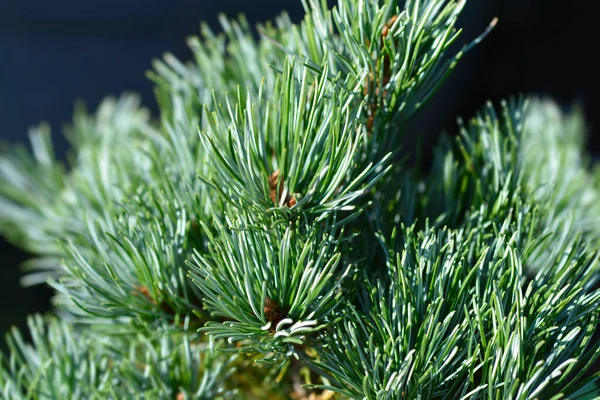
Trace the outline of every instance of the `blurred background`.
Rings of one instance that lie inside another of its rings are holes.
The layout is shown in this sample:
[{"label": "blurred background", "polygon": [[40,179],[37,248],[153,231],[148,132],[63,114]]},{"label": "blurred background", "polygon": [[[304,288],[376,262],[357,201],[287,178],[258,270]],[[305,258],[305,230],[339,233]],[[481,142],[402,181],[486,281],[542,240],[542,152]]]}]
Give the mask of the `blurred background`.
[{"label": "blurred background", "polygon": [[[221,12],[233,17],[243,12],[251,22],[267,21],[286,9],[297,23],[303,14],[300,1],[246,0],[90,0],[82,1],[2,0],[0,7],[0,142],[26,143],[28,127],[47,120],[53,129],[57,153],[64,157],[67,142],[59,135],[62,124],[71,119],[73,101],[83,98],[92,110],[104,96],[130,90],[140,93],[145,105],[156,111],[151,84],[143,74],[150,66],[150,61],[168,51],[183,59],[191,59],[184,38],[199,31],[199,21],[205,21],[218,30],[217,16]],[[520,93],[550,96],[567,108],[577,101],[587,114],[590,154],[600,154],[600,118],[598,114],[598,95],[593,96],[593,90],[598,88],[596,54],[598,49],[597,18],[590,10],[591,0],[470,0],[458,25],[464,28],[463,42],[483,32],[493,17],[499,17],[499,24],[485,41],[464,57],[457,70],[434,99],[421,113],[413,125],[415,132],[432,139],[442,131],[455,132],[457,116],[469,117],[488,100],[498,100]],[[23,328],[26,314],[48,310],[51,291],[44,286],[25,288],[19,286],[19,264],[29,257],[0,238],[0,336],[13,324]]]}]

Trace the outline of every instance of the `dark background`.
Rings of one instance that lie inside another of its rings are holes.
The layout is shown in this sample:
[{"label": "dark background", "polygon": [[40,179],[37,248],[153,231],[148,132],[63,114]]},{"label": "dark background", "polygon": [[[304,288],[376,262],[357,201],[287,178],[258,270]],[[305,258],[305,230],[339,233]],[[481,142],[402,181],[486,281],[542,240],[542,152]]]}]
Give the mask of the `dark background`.
[{"label": "dark background", "polygon": [[[286,8],[297,22],[304,15],[299,1],[256,0],[251,2],[242,0],[201,1],[183,0],[59,0],[0,0],[0,140],[14,143],[27,141],[27,128],[43,120],[50,122],[54,132],[58,155],[64,155],[66,143],[59,133],[62,123],[70,120],[74,99],[83,98],[92,110],[104,96],[132,90],[141,93],[144,104],[156,110],[151,85],[144,76],[151,60],[169,51],[185,60],[192,56],[185,44],[185,37],[198,32],[199,22],[204,20],[217,29],[217,14],[222,11],[231,17],[243,12],[253,22],[269,20]],[[592,69],[597,70],[595,53],[598,49],[597,18],[590,9],[591,0],[470,0],[459,24],[464,30],[463,41],[475,37],[484,30],[493,17],[499,17],[499,24],[484,42],[464,57],[457,70],[438,95],[423,111],[414,123],[414,131],[432,139],[442,130],[453,132],[457,115],[469,117],[488,99],[497,100],[519,93],[549,95],[568,108],[575,100],[583,105],[588,119],[590,154],[600,154],[599,118],[597,112],[598,99],[592,92],[598,86]],[[12,325],[23,326],[26,314],[49,309],[50,290],[44,286],[20,288],[18,264],[29,257],[0,239],[0,335]]]}]

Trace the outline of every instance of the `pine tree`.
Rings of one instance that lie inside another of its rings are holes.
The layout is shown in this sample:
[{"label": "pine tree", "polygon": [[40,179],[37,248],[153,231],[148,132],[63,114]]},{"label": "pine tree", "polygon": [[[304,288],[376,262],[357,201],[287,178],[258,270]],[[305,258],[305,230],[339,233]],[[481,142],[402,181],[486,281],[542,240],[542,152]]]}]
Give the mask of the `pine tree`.
[{"label": "pine tree", "polygon": [[30,131],[31,150],[7,149],[0,158],[0,231],[10,240],[37,256],[26,264],[25,284],[49,283],[56,291],[56,313],[29,319],[30,343],[16,329],[8,337],[10,351],[0,357],[0,392],[5,399],[289,399],[549,399],[594,397],[599,342],[593,339],[600,312],[597,257],[600,246],[600,189],[583,153],[585,129],[580,111],[563,112],[552,101],[520,98],[485,105],[476,117],[459,123],[459,135],[443,137],[435,146],[432,165],[424,171],[410,154],[410,120],[435,93],[463,57],[487,32],[457,51],[457,19],[466,3],[459,0],[340,0],[332,10],[318,0],[305,0],[306,17],[294,25],[286,15],[253,30],[244,19],[222,20],[222,34],[202,26],[202,37],[188,40],[195,61],[185,64],[169,54],[155,62],[148,76],[154,83],[160,114],[152,116],[132,93],[104,100],[93,114],[78,104],[71,124],[64,132],[72,147],[66,164],[55,158],[47,125]]}]

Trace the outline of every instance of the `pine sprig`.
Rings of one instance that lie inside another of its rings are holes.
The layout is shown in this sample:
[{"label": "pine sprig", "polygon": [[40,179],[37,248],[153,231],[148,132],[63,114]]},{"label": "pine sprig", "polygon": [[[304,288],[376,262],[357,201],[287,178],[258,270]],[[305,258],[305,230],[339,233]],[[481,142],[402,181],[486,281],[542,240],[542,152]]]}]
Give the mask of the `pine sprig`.
[{"label": "pine sprig", "polygon": [[63,267],[68,274],[51,284],[61,293],[57,300],[75,314],[116,319],[127,317],[141,324],[170,323],[181,324],[184,316],[202,317],[201,295],[186,277],[187,273],[186,261],[190,260],[194,249],[200,249],[202,244],[197,221],[195,225],[185,206],[177,203],[175,199],[159,193],[139,193],[125,205],[122,216],[89,227],[90,242],[85,236],[71,240],[67,245]]},{"label": "pine sprig", "polygon": [[258,350],[268,361],[296,355],[296,346],[303,346],[309,337],[331,322],[333,311],[341,305],[343,297],[340,288],[341,283],[351,271],[351,266],[341,265],[341,257],[336,248],[336,233],[333,228],[325,229],[313,226],[303,226],[274,222],[270,229],[265,229],[249,216],[243,215],[230,219],[230,230],[221,225],[217,226],[217,237],[210,236],[210,255],[196,257],[190,273],[194,282],[206,296],[203,301],[215,315],[226,319],[222,323],[210,322],[202,330],[217,338],[226,338],[231,342],[242,341],[235,351],[253,352]]},{"label": "pine sprig", "polygon": [[[214,113],[207,115],[210,133],[200,133],[205,149],[214,164],[216,172],[210,185],[234,205],[260,212],[277,207],[286,206],[312,215],[352,209],[352,201],[369,190],[385,172],[385,168],[389,155],[380,160],[376,165],[370,164],[363,170],[359,170],[357,161],[360,157],[360,149],[364,139],[358,130],[356,110],[348,107],[348,94],[328,81],[326,71],[311,83],[308,68],[295,68],[293,61],[285,64],[283,73],[274,86],[280,103],[271,104],[265,101],[261,89],[255,104],[249,92],[246,98],[238,91],[236,107],[227,101],[228,116],[224,115],[224,108],[218,107]],[[268,178],[276,172],[278,179],[270,185]],[[290,196],[296,200],[294,204],[286,204],[286,199]]]}]

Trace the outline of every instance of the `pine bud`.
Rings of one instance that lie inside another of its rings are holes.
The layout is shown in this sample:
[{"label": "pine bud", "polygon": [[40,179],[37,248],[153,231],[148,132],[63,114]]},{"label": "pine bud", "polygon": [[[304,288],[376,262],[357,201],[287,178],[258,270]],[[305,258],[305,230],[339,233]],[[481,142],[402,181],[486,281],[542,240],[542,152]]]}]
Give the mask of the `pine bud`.
[{"label": "pine bud", "polygon": [[[278,204],[283,192],[284,181],[283,178],[280,185],[279,180],[280,170],[278,169],[270,175],[268,179],[268,183],[270,191],[270,197],[274,204],[278,206]],[[283,204],[291,208],[297,203],[296,199],[288,193]]]}]

